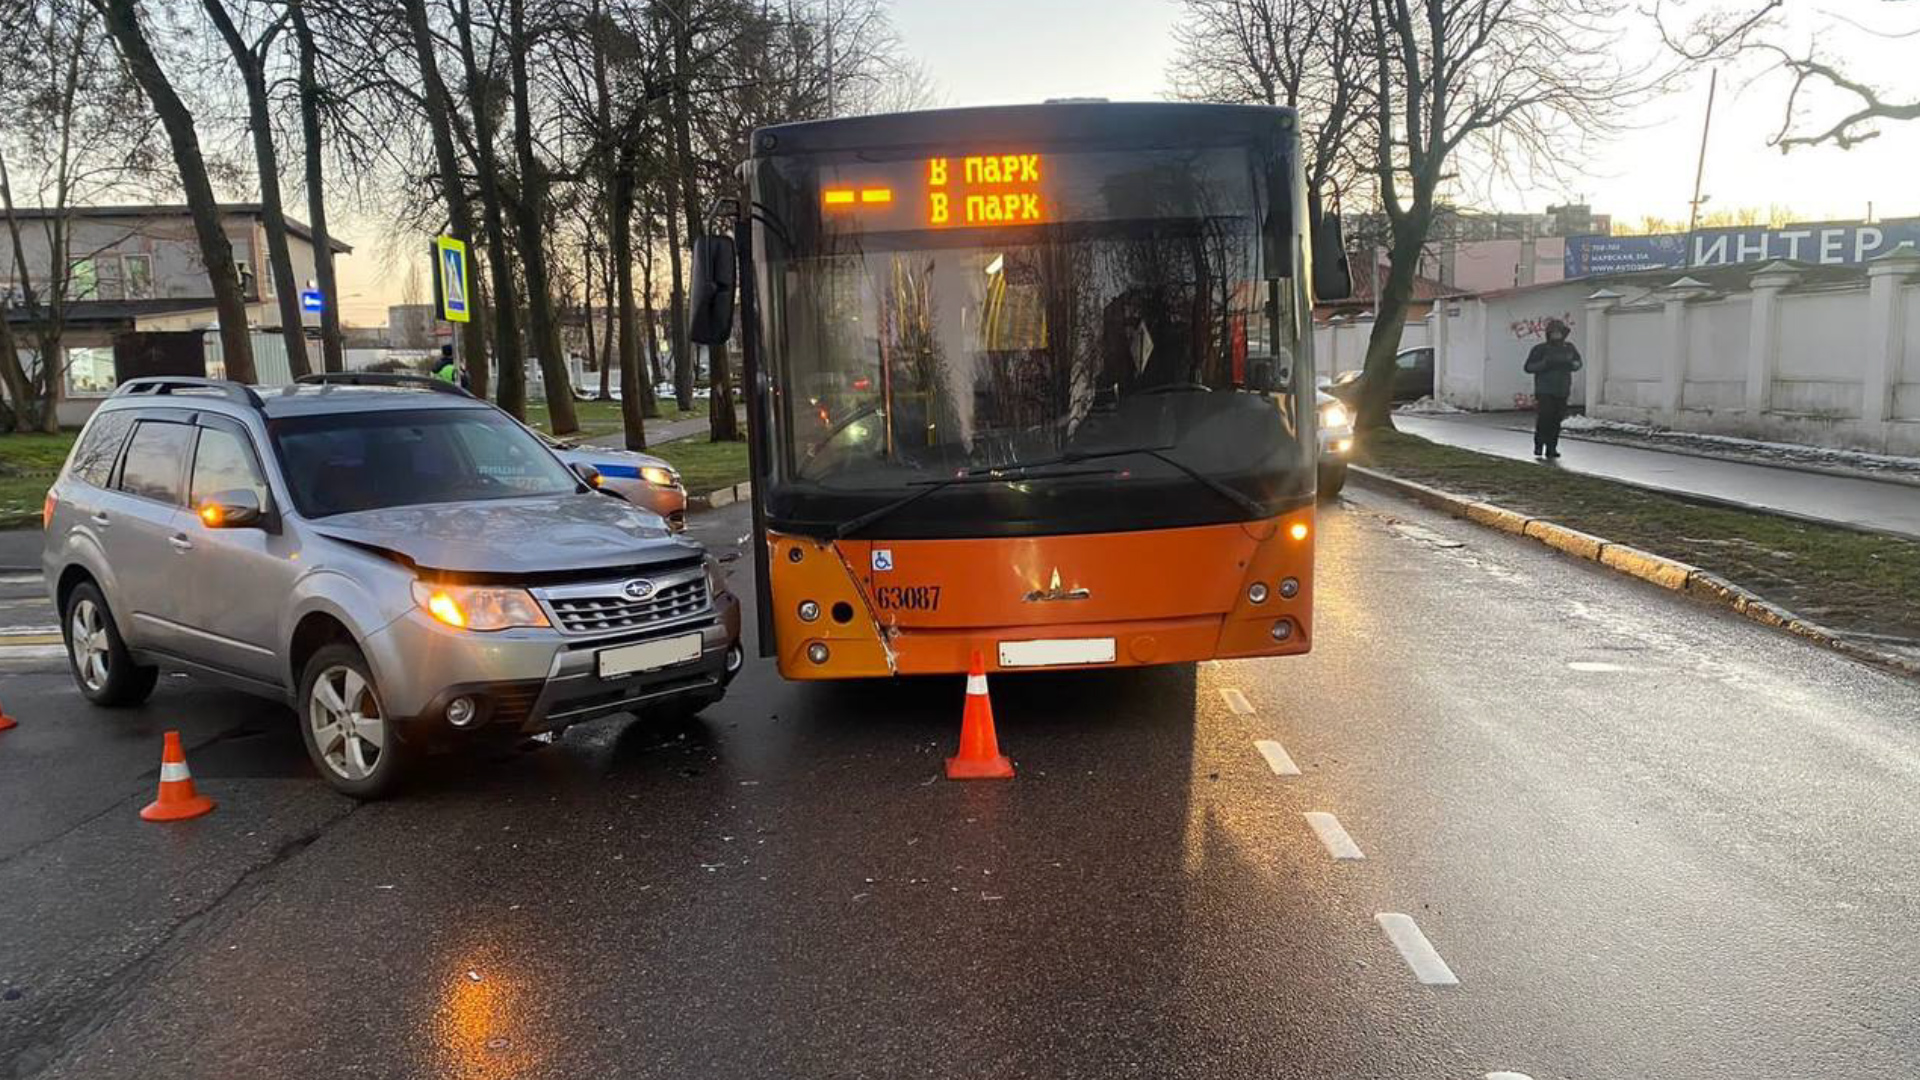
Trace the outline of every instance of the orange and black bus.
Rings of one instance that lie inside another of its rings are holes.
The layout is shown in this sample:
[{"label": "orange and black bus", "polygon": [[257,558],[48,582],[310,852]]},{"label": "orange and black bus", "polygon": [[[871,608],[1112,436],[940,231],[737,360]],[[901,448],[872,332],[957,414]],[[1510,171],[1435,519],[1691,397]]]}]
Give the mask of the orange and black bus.
[{"label": "orange and black bus", "polygon": [[[964,672],[976,648],[992,670],[1142,665],[1304,653],[1311,647],[1316,446],[1310,323],[1312,256],[1294,113],[1273,107],[1072,102],[847,118],[770,127],[755,132],[731,239],[708,236],[696,251],[695,340],[725,341],[732,322],[732,280],[742,283],[743,371],[751,437],[761,648],[790,679]],[[1335,229],[1323,235],[1323,292],[1346,278]]]}]

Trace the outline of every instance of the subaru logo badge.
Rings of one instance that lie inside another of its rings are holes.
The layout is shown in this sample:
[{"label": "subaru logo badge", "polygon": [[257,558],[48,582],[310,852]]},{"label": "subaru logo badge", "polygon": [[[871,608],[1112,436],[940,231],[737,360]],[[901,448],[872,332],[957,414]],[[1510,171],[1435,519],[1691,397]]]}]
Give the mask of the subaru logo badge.
[{"label": "subaru logo badge", "polygon": [[623,594],[629,598],[636,600],[645,600],[652,596],[657,586],[651,581],[646,579],[637,579],[625,583],[622,589]]}]

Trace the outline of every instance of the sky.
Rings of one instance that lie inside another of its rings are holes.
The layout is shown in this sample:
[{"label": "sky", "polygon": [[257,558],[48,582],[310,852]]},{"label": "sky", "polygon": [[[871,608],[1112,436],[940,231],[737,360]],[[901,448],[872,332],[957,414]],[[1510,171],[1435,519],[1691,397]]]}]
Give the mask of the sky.
[{"label": "sky", "polygon": [[[1180,12],[1176,0],[895,0],[894,21],[907,51],[923,60],[948,106],[1037,102],[1053,97],[1104,97],[1117,101],[1160,100],[1175,47],[1170,33]],[[1885,125],[1881,137],[1847,152],[1829,147],[1798,149],[1786,156],[1766,144],[1780,124],[1787,85],[1748,66],[1722,68],[1705,171],[1706,210],[1786,207],[1797,221],[1920,215],[1920,185],[1913,177],[1920,158],[1920,121]],[[1692,193],[1708,79],[1703,71],[1633,115],[1630,129],[1559,166],[1559,179],[1538,175],[1497,187],[1467,186],[1453,192],[1454,201],[1477,208],[1537,212],[1558,203],[1583,200],[1620,223],[1635,223],[1647,216],[1684,221]],[[1822,9],[1804,7],[1785,31],[1795,44],[1817,36],[1822,48],[1843,59],[1851,73],[1885,85],[1910,86],[1916,39],[1890,40],[1863,33]],[[341,263],[344,314],[352,324],[380,324],[386,303],[400,301],[404,277],[373,243]],[[1611,46],[1628,58],[1651,60],[1663,55],[1650,23],[1629,0]],[[1881,26],[1920,30],[1920,4],[1834,0]],[[355,243],[380,234],[377,224],[369,223],[346,236]]]}]

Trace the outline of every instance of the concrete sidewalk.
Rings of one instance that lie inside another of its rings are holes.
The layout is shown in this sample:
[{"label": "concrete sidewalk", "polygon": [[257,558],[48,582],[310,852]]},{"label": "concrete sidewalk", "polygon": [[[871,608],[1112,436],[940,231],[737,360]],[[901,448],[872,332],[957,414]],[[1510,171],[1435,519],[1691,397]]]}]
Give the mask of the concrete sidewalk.
[{"label": "concrete sidewalk", "polygon": [[[1910,485],[1830,475],[1582,440],[1563,440],[1561,460],[1541,467],[1555,467],[1640,486],[1859,529],[1920,539],[1920,490]],[[1437,443],[1532,462],[1532,434],[1474,416],[1396,414],[1393,419],[1398,429]]]}]

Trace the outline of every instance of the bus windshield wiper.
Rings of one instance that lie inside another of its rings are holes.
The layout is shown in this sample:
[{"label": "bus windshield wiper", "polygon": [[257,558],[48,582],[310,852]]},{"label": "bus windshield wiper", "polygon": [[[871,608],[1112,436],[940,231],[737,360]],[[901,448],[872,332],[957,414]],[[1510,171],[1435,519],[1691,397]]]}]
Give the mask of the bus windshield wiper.
[{"label": "bus windshield wiper", "polygon": [[1052,461],[1021,465],[1017,467],[1024,475],[1017,477],[999,475],[1007,470],[981,471],[977,469],[939,480],[919,481],[914,484],[918,490],[842,523],[834,529],[835,539],[842,539],[867,526],[899,511],[938,491],[955,485],[1006,482],[1024,479],[1040,480],[1103,475],[1111,474],[1112,470],[1083,470],[1031,476],[1024,474],[1030,469],[1061,463]]},{"label": "bus windshield wiper", "polygon": [[1139,454],[1152,457],[1180,471],[1195,481],[1235,503],[1252,514],[1265,517],[1267,510],[1263,505],[1239,491],[1170,456],[1165,452],[1175,448],[1172,444],[1089,450],[1068,450],[1055,457],[1034,462],[1016,463],[1004,466],[985,466],[970,470],[969,475],[988,475],[1000,476],[1012,472],[1023,472],[1037,468]]}]

